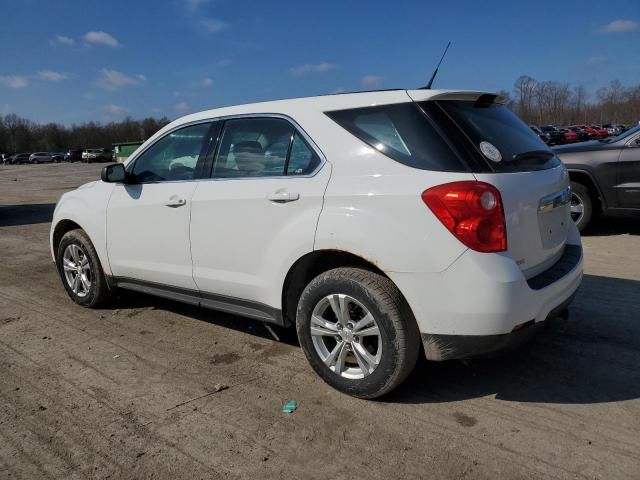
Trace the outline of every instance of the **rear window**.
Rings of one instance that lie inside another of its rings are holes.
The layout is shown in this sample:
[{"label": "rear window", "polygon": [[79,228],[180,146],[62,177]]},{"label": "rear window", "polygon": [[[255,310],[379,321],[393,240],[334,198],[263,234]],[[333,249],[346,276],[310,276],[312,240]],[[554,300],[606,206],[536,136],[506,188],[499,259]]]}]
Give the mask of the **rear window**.
[{"label": "rear window", "polygon": [[395,104],[327,112],[328,116],[352,134],[358,138],[392,159],[410,167],[427,170],[452,171],[468,171],[467,167],[448,145],[421,110],[413,103]]},{"label": "rear window", "polygon": [[[439,107],[443,109],[474,145],[478,153],[483,156],[492,171],[507,172],[548,169],[559,165],[560,161],[540,138],[510,110],[506,106],[490,102],[442,100],[435,102]],[[423,102],[422,107],[429,110],[434,102]]]}]

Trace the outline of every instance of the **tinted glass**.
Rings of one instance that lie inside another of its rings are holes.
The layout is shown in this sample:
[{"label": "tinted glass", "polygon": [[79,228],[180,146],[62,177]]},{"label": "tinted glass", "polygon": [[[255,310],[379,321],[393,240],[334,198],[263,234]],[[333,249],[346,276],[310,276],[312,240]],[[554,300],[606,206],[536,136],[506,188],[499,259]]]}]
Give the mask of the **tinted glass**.
[{"label": "tinted glass", "polygon": [[286,120],[271,118],[230,119],[225,124],[214,165],[213,178],[281,176],[285,174],[286,159],[294,128]]},{"label": "tinted glass", "polygon": [[316,153],[311,149],[300,135],[296,133],[292,144],[287,169],[287,175],[307,175],[313,173],[320,163],[320,159]]},{"label": "tinted glass", "polygon": [[205,123],[182,128],[171,133],[159,140],[137,158],[133,166],[133,171],[136,181],[142,182],[161,181],[189,180],[195,178],[196,166],[203,147],[203,142],[210,128],[210,123]]},{"label": "tinted glass", "polygon": [[[501,161],[491,161],[487,158],[487,163],[493,171],[525,171],[552,168],[560,164],[559,158],[551,155],[551,151],[545,143],[524,123],[504,105],[486,102],[458,101],[449,100],[436,102],[451,118],[468,137],[480,153],[480,142],[488,142],[500,152]],[[540,155],[530,154],[533,152],[541,152]]]},{"label": "tinted glass", "polygon": [[424,114],[412,103],[405,103],[374,107],[370,107],[330,112],[327,115],[352,134],[389,157],[401,163],[411,167],[427,170],[460,171],[468,170],[437,132]]}]

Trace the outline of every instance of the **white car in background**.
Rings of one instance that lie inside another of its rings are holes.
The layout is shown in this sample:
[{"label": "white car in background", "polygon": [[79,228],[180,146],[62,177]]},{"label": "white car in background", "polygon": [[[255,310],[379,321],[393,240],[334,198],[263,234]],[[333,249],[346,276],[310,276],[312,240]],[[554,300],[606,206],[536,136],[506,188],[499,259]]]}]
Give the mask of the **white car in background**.
[{"label": "white car in background", "polygon": [[566,169],[541,140],[492,94],[439,90],[397,90],[312,97],[222,108],[186,116],[166,126],[149,140],[125,163],[105,166],[101,179],[64,194],[56,206],[50,235],[52,255],[69,296],[79,304],[94,308],[108,299],[117,288],[143,292],[280,325],[296,326],[300,343],[312,367],[329,385],[357,397],[372,398],[385,394],[402,382],[414,367],[422,343],[427,359],[444,360],[488,355],[518,344],[546,321],[564,314],[581,281],[583,260],[580,238],[569,212],[570,187]]}]

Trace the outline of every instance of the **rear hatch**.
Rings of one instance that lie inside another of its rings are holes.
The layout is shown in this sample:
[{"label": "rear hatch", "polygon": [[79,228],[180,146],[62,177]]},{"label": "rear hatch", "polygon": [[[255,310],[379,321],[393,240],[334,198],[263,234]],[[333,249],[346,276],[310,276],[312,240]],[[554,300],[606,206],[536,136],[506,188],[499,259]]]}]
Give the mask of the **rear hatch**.
[{"label": "rear hatch", "polygon": [[491,184],[498,189],[502,197],[507,233],[507,250],[528,279],[545,270],[555,263],[562,254],[571,223],[569,207],[570,190],[568,174],[559,160],[537,135],[493,95],[472,94],[469,99],[459,95],[450,96],[438,95],[422,102],[419,95],[410,92],[422,109],[438,126],[452,148],[465,159],[477,180]]}]

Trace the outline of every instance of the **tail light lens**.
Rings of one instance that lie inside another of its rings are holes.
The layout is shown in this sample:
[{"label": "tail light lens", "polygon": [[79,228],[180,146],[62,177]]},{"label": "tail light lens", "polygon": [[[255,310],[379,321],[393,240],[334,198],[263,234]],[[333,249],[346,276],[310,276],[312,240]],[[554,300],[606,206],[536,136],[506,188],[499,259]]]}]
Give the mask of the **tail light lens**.
[{"label": "tail light lens", "polygon": [[435,186],[421,193],[424,202],[449,231],[465,245],[474,250],[481,252],[498,252],[506,250],[507,246],[506,229],[502,200],[499,191],[491,185],[483,182],[471,181],[461,181]]}]

